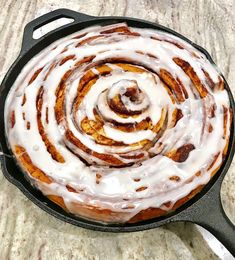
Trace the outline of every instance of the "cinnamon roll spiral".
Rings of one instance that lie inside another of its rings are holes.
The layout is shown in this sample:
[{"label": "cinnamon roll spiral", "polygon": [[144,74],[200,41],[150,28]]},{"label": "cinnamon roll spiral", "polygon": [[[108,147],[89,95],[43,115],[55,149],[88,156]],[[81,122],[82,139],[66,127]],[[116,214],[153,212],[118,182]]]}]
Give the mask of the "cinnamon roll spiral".
[{"label": "cinnamon roll spiral", "polygon": [[204,55],[188,43],[177,37],[161,31],[146,29],[132,28],[124,24],[90,27],[55,42],[42,51],[27,63],[16,80],[8,96],[5,108],[6,132],[10,146],[24,172],[43,194],[69,212],[99,221],[110,222],[134,222],[162,215],[177,208],[197,193],[219,169],[225,157],[228,145],[232,118],[228,95],[222,78],[216,67],[210,63]]}]

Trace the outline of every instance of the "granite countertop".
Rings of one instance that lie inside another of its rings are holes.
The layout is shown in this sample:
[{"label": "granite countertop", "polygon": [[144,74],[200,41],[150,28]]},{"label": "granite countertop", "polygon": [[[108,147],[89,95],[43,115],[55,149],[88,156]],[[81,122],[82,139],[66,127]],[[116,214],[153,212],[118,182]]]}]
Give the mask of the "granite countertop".
[{"label": "granite countertop", "polygon": [[[192,223],[175,223],[152,230],[126,234],[117,234],[96,232],[76,227],[62,222],[44,212],[27,199],[18,189],[7,181],[0,170],[0,260],[13,259],[101,259],[165,259],[234,259],[214,237]],[[26,23],[40,15],[58,8],[67,8],[93,15],[111,15],[136,17],[159,23],[169,27],[181,33],[193,41],[207,49],[225,76],[234,94],[235,90],[235,44],[235,0],[229,0],[117,0],[72,0],[68,1],[62,0],[12,0],[6,1],[0,0],[0,81],[19,53],[23,33],[23,29]],[[221,192],[224,209],[231,220],[235,223],[235,160],[234,160],[224,180]]]}]

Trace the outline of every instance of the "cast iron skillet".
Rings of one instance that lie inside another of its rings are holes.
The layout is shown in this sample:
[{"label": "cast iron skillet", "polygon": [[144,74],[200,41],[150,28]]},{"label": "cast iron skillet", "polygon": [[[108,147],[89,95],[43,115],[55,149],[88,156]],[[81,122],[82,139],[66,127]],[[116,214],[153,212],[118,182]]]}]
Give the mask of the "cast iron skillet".
[{"label": "cast iron skillet", "polygon": [[[186,221],[195,223],[207,229],[221,241],[234,256],[235,254],[235,227],[225,214],[221,203],[220,190],[223,179],[230,166],[234,154],[235,144],[235,128],[234,124],[235,106],[231,92],[228,85],[225,80],[233,112],[233,120],[228,152],[226,159],[218,173],[200,193],[173,213],[169,215],[138,223],[132,224],[104,224],[91,221],[67,213],[58,206],[52,202],[31,186],[17,166],[14,158],[6,156],[1,157],[1,163],[4,175],[7,179],[21,190],[28,198],[45,211],[59,219],[74,225],[85,228],[99,231],[116,232],[126,232],[139,231],[158,227],[164,224],[177,221]],[[123,17],[94,17],[66,9],[58,9],[40,17],[27,24],[24,31],[23,40],[21,51],[18,57],[7,73],[0,88],[0,141],[3,154],[12,154],[6,142],[4,126],[4,105],[6,97],[11,87],[19,73],[24,66],[30,59],[44,48],[56,40],[86,27],[99,24],[103,25],[121,22],[125,22],[129,25],[134,27],[153,28],[167,32],[184,39],[206,55],[209,60],[213,63],[212,59],[206,50],[187,39],[181,35],[167,28],[157,24],[138,19]],[[55,30],[36,40],[32,38],[34,30],[52,21],[64,17],[74,19],[74,22],[63,26]]]}]

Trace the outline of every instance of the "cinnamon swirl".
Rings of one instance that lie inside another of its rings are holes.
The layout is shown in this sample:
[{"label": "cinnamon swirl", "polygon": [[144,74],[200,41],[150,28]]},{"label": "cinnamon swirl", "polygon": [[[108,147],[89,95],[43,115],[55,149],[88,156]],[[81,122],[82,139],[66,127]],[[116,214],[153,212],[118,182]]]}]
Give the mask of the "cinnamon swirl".
[{"label": "cinnamon swirl", "polygon": [[68,212],[91,219],[104,222],[135,222],[159,216],[174,210],[198,193],[219,169],[226,155],[229,140],[232,117],[228,95],[224,85],[224,81],[218,69],[199,51],[187,42],[173,35],[157,30],[132,28],[122,23],[105,26],[95,26],[80,31],[54,42],[29,61],[18,76],[8,95],[5,107],[5,122],[8,141],[17,161],[26,175],[37,189]]}]

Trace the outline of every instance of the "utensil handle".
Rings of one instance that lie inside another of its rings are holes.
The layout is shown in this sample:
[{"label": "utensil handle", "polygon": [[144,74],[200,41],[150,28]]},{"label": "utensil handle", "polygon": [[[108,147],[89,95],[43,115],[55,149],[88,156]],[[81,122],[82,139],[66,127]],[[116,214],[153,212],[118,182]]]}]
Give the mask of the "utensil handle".
[{"label": "utensil handle", "polygon": [[178,221],[186,221],[195,223],[203,227],[213,234],[230,252],[235,257],[235,227],[233,223],[229,219],[225,213],[221,201],[220,190],[222,179],[220,181],[216,182],[212,188],[203,196],[196,202],[184,211],[178,214]]},{"label": "utensil handle", "polygon": [[[37,29],[51,22],[60,18],[70,18],[75,20],[71,23],[68,24],[70,25],[74,23],[90,20],[95,18],[94,17],[81,13],[67,9],[58,9],[51,12],[45,14],[37,18],[30,22],[25,26],[22,44],[22,50],[26,51],[29,49],[47,35],[48,34],[46,34],[38,39],[34,39],[33,36],[33,32]],[[69,25],[67,24],[65,25],[59,27],[59,28],[52,30],[52,32],[65,27]]]}]

